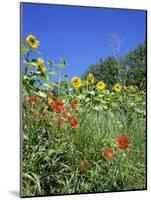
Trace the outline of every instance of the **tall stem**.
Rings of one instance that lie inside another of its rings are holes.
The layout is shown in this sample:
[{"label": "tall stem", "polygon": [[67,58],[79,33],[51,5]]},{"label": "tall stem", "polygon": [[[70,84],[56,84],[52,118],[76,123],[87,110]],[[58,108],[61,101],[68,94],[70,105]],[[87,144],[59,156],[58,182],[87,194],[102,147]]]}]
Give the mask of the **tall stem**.
[{"label": "tall stem", "polygon": [[58,93],[58,98],[60,96],[61,88],[62,75],[62,69],[60,69],[59,76],[59,80]]}]

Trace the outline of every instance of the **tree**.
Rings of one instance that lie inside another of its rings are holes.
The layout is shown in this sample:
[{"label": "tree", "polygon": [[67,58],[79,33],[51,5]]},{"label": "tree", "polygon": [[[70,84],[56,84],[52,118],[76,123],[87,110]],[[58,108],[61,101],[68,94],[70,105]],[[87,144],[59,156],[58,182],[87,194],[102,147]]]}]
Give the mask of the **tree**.
[{"label": "tree", "polygon": [[129,85],[134,84],[132,85],[137,85],[138,87],[143,89],[144,88],[146,87],[146,42],[145,42],[141,44],[134,50],[129,52],[127,56],[127,84]]}]

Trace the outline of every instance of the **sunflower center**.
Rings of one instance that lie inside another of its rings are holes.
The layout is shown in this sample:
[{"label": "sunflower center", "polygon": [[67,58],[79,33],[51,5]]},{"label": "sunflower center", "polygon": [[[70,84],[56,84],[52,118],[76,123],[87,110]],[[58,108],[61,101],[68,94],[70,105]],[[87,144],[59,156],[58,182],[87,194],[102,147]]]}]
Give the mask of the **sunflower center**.
[{"label": "sunflower center", "polygon": [[77,79],[75,82],[76,86],[79,82]]},{"label": "sunflower center", "polygon": [[33,45],[35,42],[35,40],[31,38],[30,41]]}]

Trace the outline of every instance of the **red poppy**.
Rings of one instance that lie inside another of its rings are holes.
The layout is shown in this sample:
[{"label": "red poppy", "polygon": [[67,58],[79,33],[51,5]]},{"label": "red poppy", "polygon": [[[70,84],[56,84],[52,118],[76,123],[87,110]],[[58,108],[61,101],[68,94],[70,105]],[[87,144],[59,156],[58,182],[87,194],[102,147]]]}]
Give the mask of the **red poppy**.
[{"label": "red poppy", "polygon": [[62,126],[66,123],[65,122],[63,119],[58,119],[57,121],[57,125]]},{"label": "red poppy", "polygon": [[38,96],[35,96],[35,101],[38,101],[42,100],[42,97]]},{"label": "red poppy", "polygon": [[63,111],[65,112],[63,112],[66,118],[70,119],[68,120],[72,119],[73,116],[72,115],[69,111],[65,110]]},{"label": "red poppy", "polygon": [[128,138],[127,136],[118,136],[116,139],[117,143],[119,148],[123,149],[127,149],[129,147],[129,143]]},{"label": "red poppy", "polygon": [[56,101],[50,104],[50,107],[56,112],[60,113],[64,111],[64,103],[60,100],[56,100]]},{"label": "red poppy", "polygon": [[31,98],[29,98],[28,101],[29,106],[32,107],[35,105],[35,101]]},{"label": "red poppy", "polygon": [[77,110],[78,106],[76,103],[72,103],[70,104],[72,109],[75,110]]},{"label": "red poppy", "polygon": [[104,156],[103,156],[107,161],[107,159],[111,159],[114,155],[115,154],[112,148],[108,148],[104,150]]},{"label": "red poppy", "polygon": [[74,117],[73,116],[70,120],[71,127],[74,128],[78,128],[79,127],[79,123],[77,119]]},{"label": "red poppy", "polygon": [[37,96],[31,96],[28,100],[29,105],[30,107],[34,107],[36,103],[37,102],[42,99],[41,97]]}]

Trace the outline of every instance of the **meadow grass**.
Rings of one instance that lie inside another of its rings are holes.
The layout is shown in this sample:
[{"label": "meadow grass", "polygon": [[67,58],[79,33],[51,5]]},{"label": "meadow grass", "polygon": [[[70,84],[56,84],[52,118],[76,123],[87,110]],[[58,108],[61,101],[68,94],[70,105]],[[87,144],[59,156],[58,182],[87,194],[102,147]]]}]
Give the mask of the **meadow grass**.
[{"label": "meadow grass", "polygon": [[[75,115],[77,116],[80,122],[80,128],[73,129],[68,125],[60,127],[51,125],[51,120],[37,119],[32,116],[29,110],[24,110],[23,155],[23,181],[22,196],[49,195],[79,193],[98,192],[127,190],[146,189],[146,141],[145,118],[140,118],[136,115],[131,115],[131,117],[123,111],[113,110],[115,111],[107,110],[98,111],[86,108],[79,112],[75,111]],[[120,135],[124,135],[128,136],[130,145],[128,149],[118,149],[115,138]],[[105,148],[111,148],[114,150],[115,154],[113,158],[108,160],[104,159],[103,154]]]}]

